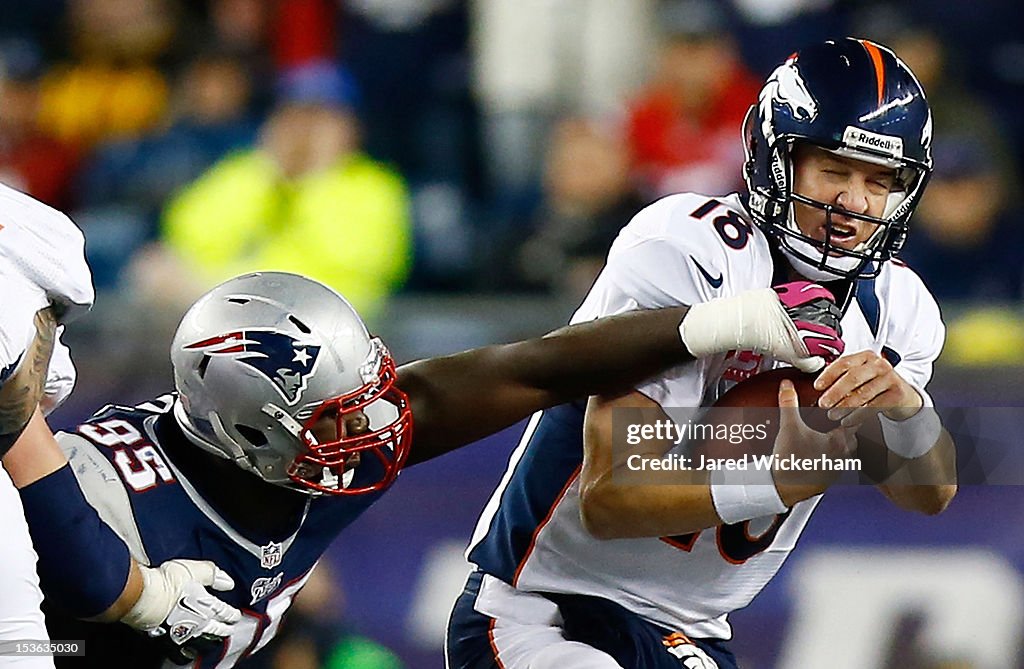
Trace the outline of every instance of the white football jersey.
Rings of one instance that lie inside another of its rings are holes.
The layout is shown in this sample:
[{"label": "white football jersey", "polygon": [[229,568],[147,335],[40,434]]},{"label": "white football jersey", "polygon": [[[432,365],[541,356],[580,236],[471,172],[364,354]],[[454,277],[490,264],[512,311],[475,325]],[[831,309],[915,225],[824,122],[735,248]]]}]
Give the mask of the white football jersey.
[{"label": "white football jersey", "polygon": [[[481,569],[524,591],[586,594],[610,599],[651,621],[697,638],[731,638],[727,614],[748,604],[776,573],[796,543],[820,497],[798,503],[784,516],[763,518],[681,537],[604,540],[593,539],[580,522],[578,477],[582,460],[582,403],[538,413],[530,423],[502,481],[483,512],[467,555]],[[662,199],[639,212],[613,242],[607,264],[571,321],[580,322],[640,308],[654,308],[701,302],[773,284],[774,267],[767,237],[752,223],[737,194],[719,198],[681,193]],[[924,389],[943,343],[944,329],[936,303],[915,272],[898,262],[887,262],[876,279],[859,281],[841,324],[847,354],[869,349],[887,356],[904,379]],[[639,386],[639,390],[664,408],[710,406],[730,386],[777,363],[749,352],[704,358],[678,367]]]},{"label": "white football jersey", "polygon": [[[34,315],[43,307],[54,305],[62,323],[88,309],[93,300],[92,280],[84,255],[84,240],[81,231],[64,215],[22,193],[0,184],[0,385],[17,370],[36,334]],[[8,474],[0,468],[0,534],[5,542],[0,557],[0,641],[32,639],[46,640],[47,634],[40,606],[43,599],[36,572],[36,560],[20,499]],[[76,374],[67,349],[59,340],[59,330],[47,373],[44,396],[40,403],[45,412],[55,407],[71,392]],[[51,657],[25,657],[11,662],[29,669],[54,669]]]},{"label": "white football jersey", "polygon": [[[0,332],[0,382],[17,367],[25,350],[36,334],[33,319],[37,311],[51,304],[56,306],[60,322],[64,323],[89,309],[94,299],[92,279],[84,254],[84,238],[80,230],[67,216],[20,192],[0,184]],[[69,393],[74,382],[75,372],[67,349],[59,340],[58,336],[48,371],[44,409],[52,409]]]}]

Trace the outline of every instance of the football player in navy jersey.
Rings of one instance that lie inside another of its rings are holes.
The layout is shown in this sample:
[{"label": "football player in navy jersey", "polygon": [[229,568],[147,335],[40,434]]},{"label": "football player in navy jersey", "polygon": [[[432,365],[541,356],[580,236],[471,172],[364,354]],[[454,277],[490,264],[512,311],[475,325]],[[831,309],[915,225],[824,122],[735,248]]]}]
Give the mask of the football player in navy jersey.
[{"label": "football player in navy jersey", "polygon": [[[810,46],[790,56],[771,73],[744,122],[747,192],[724,195],[681,193],[662,198],[637,214],[613,242],[606,265],[571,322],[583,322],[633,309],[691,305],[687,316],[783,283],[782,300],[839,297],[832,322],[805,325],[829,365],[814,380],[822,408],[844,423],[826,435],[810,429],[799,417],[797,393],[788,380],[779,388],[780,423],[772,454],[779,457],[858,456],[881,464],[878,489],[898,507],[929,514],[940,513],[957,493],[954,450],[925,390],[945,335],[937,303],[916,273],[895,259],[909,232],[909,221],[931,172],[931,113],[923,91],[910,69],[887,48],[864,39],[844,38]],[[725,354],[693,345],[686,321],[681,335],[697,359],[637,385],[633,390],[548,409],[531,420],[499,486],[481,516],[466,557],[476,567],[452,613],[446,648],[449,669],[679,669],[735,669],[728,614],[749,604],[783,564],[833,478],[767,467],[740,472],[697,470],[668,484],[629,476],[631,450],[614,445],[613,417],[627,412],[666,417],[666,412],[710,408],[736,383],[785,363],[740,346]],[[855,453],[851,434],[876,416],[880,437]],[[649,445],[648,460],[681,453],[671,443]]]},{"label": "football player in navy jersey", "polygon": [[[358,315],[341,296],[319,283],[297,275],[268,272],[242,276],[218,286],[195,303],[182,318],[171,347],[176,391],[134,407],[109,405],[72,432],[58,434],[49,451],[12,449],[4,461],[20,491],[39,558],[42,586],[51,605],[47,621],[53,638],[84,639],[90,665],[152,667],[193,658],[195,667],[230,667],[271,640],[292,600],[331,541],[392,485],[403,465],[425,461],[511,425],[537,410],[593,393],[621,391],[663,369],[694,359],[693,351],[754,349],[814,370],[825,362],[793,319],[818,297],[784,300],[769,288],[691,315],[685,307],[638,312],[565,328],[545,337],[396,366],[382,342],[370,336]],[[89,541],[69,548],[70,527]],[[76,618],[123,622],[129,627],[80,622]],[[689,334],[684,346],[678,329],[685,325]]]}]

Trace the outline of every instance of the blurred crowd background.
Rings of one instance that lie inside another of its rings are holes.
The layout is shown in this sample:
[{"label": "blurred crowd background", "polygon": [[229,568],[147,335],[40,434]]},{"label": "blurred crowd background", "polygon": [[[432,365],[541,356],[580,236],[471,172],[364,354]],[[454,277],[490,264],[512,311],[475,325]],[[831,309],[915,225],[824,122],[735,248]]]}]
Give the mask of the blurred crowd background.
[{"label": "blurred crowd background", "polygon": [[[1024,14],[1012,0],[317,0],[4,0],[0,5],[0,180],[67,212],[83,228],[99,294],[95,310],[68,332],[80,371],[79,389],[55,422],[67,426],[108,401],[130,402],[170,388],[167,346],[179,316],[192,299],[222,279],[247,270],[270,268],[302,272],[326,282],[348,296],[402,360],[540,333],[564,323],[600,268],[610,242],[638,208],[668,193],[689,190],[718,195],[742,189],[740,122],[768,71],[802,44],[852,33],[891,45],[920,77],[934,109],[935,171],[903,255],[940,300],[950,332],[935,384],[952,404],[1024,405],[1024,233],[1019,172],[1024,153]],[[473,460],[452,460],[394,490],[400,508],[429,508],[442,486],[451,510],[410,530],[403,545],[356,528],[368,545],[340,548],[335,561],[359,612],[370,606],[413,621],[409,639],[396,640],[378,628],[406,622],[346,614],[355,627],[395,642],[408,667],[440,667],[436,622],[454,593],[420,593],[414,574],[451,562],[501,469],[515,434],[507,433]],[[286,654],[287,667],[327,666],[336,628],[312,606]],[[410,573],[382,599],[350,565],[383,551]],[[329,666],[399,666],[397,656],[353,640],[360,657]],[[774,620],[786,600],[770,593],[761,615]],[[373,515],[361,528],[391,527]],[[1020,547],[1009,558],[1024,565]]]},{"label": "blurred crowd background", "polygon": [[0,178],[71,214],[84,229],[98,287],[174,314],[210,285],[240,271],[269,267],[305,272],[338,288],[373,320],[398,295],[526,294],[576,300],[586,291],[618,229],[644,204],[673,191],[724,194],[741,188],[739,124],[767,72],[801,44],[850,33],[890,44],[921,78],[935,112],[935,174],[904,255],[940,299],[979,306],[1019,305],[1024,289],[1024,227],[1018,221],[1019,164],[1024,155],[1024,22],[1010,0],[884,2],[821,0],[37,0],[4,3],[0,19]]}]

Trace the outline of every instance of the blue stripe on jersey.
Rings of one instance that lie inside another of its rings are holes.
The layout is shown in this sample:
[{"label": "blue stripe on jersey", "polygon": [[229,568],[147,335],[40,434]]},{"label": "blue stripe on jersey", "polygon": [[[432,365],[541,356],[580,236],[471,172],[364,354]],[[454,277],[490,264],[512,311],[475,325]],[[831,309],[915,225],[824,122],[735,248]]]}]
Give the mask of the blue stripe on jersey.
[{"label": "blue stripe on jersey", "polygon": [[500,503],[486,535],[470,550],[469,560],[482,570],[511,584],[521,563],[530,549],[534,533],[547,516],[567,483],[582,463],[582,433],[585,405],[583,401],[551,408],[543,413],[500,498]]},{"label": "blue stripe on jersey", "polygon": [[880,304],[875,289],[875,278],[869,279],[861,279],[856,281],[855,295],[856,300],[859,305],[873,335],[877,336],[880,320]]},{"label": "blue stripe on jersey", "polygon": [[883,346],[881,353],[882,356],[894,367],[898,365],[902,359],[902,357],[898,352],[887,346]]}]

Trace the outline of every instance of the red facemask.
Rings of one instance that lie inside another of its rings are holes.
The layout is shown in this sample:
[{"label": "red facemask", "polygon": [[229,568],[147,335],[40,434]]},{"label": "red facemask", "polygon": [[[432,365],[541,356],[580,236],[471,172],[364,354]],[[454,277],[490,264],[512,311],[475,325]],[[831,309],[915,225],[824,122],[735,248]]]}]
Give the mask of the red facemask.
[{"label": "red facemask", "polygon": [[[289,478],[299,486],[330,495],[357,495],[380,491],[391,485],[406,461],[410,450],[413,430],[413,418],[407,395],[394,385],[397,378],[396,366],[389,354],[382,355],[377,379],[352,392],[323,402],[303,424],[300,438],[307,451],[296,457],[288,471]],[[376,401],[384,401],[396,408],[399,414],[394,421],[378,429],[351,436],[346,434],[346,420]],[[356,487],[344,486],[342,482],[346,474],[370,457],[377,459],[383,472],[371,482]],[[337,435],[345,435],[331,441],[320,442],[313,436],[312,427],[326,414],[332,414],[336,425]],[[358,455],[358,463],[348,464]]]}]

